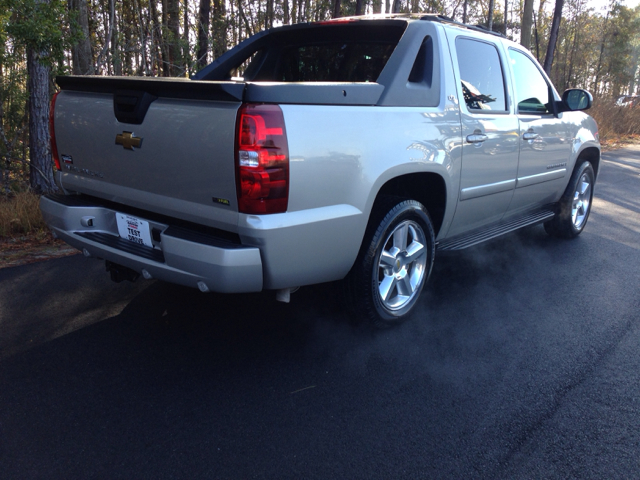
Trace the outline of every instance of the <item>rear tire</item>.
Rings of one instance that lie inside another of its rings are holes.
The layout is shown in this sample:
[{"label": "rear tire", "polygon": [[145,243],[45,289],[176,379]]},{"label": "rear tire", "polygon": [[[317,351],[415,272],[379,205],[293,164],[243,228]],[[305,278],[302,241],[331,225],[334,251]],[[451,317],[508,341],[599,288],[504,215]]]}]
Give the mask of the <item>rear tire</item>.
[{"label": "rear tire", "polygon": [[345,298],[349,312],[354,318],[378,328],[384,328],[396,325],[405,320],[413,309],[430,274],[433,264],[435,252],[435,236],[433,226],[426,208],[417,201],[400,199],[396,197],[383,197],[374,207],[360,252],[352,269],[344,281]]},{"label": "rear tire", "polygon": [[558,210],[554,218],[544,223],[545,230],[549,235],[560,238],[571,239],[577,237],[585,228],[591,209],[593,197],[593,192],[595,184],[595,174],[592,166],[590,162],[584,161],[573,173],[569,183],[565,192],[561,198],[558,205]]}]

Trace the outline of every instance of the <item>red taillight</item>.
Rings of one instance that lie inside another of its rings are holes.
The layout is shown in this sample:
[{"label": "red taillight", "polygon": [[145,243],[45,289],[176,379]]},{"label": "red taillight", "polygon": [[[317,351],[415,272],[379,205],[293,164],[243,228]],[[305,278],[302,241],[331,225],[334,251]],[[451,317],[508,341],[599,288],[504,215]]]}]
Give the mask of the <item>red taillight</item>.
[{"label": "red taillight", "polygon": [[53,160],[58,170],[61,170],[61,165],[59,159],[56,141],[55,132],[54,120],[55,110],[55,105],[57,97],[60,92],[56,92],[53,97],[51,101],[49,116],[49,127],[50,135],[51,151]]},{"label": "red taillight", "polygon": [[287,211],[289,183],[289,166],[288,147],[282,110],[276,105],[268,105],[242,104],[238,114],[236,154],[237,176],[237,192],[239,212],[252,214],[281,213]]}]

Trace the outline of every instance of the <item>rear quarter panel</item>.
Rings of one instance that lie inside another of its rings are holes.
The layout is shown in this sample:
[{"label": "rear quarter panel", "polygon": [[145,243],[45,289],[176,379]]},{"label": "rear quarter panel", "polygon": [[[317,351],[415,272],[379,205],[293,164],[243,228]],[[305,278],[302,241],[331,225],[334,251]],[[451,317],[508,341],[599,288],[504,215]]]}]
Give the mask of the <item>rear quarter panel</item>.
[{"label": "rear quarter panel", "polygon": [[[373,204],[380,189],[386,182],[400,175],[422,172],[433,172],[444,178],[449,194],[448,204],[455,205],[459,176],[460,125],[458,109],[454,102],[447,102],[441,107],[389,107],[282,105],[289,143],[290,165],[290,187],[288,212],[282,216],[241,217],[239,230],[244,242],[251,244],[262,240],[261,248],[265,265],[265,285],[272,288],[340,279],[348,273],[359,251]],[[261,238],[248,238],[259,229]],[[451,216],[448,211],[445,221],[449,221]]]}]

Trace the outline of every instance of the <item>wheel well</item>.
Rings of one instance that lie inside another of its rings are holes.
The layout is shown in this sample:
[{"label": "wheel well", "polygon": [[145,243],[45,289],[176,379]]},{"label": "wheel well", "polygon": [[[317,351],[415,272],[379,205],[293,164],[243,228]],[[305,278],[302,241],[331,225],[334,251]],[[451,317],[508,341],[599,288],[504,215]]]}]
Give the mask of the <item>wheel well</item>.
[{"label": "wheel well", "polygon": [[441,176],[433,173],[417,173],[399,176],[390,180],[382,186],[377,195],[376,201],[382,196],[389,196],[389,195],[416,200],[423,204],[428,211],[431,218],[436,236],[437,236],[443,221],[446,204],[446,186],[444,181]]},{"label": "wheel well", "polygon": [[[597,178],[599,170],[600,158],[600,153],[598,149],[594,147],[589,147],[580,153],[578,160],[588,160],[592,165]],[[580,162],[576,161],[574,168],[574,170],[580,166]]]}]

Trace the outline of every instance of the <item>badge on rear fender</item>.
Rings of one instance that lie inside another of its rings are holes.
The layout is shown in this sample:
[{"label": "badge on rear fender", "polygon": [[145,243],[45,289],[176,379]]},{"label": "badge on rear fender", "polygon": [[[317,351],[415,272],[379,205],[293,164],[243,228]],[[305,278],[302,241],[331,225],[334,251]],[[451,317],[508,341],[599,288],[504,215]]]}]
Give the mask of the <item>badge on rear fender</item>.
[{"label": "badge on rear fender", "polygon": [[134,148],[141,148],[143,138],[139,137],[136,137],[134,133],[125,131],[121,134],[116,134],[115,145],[122,145],[125,149],[134,150]]}]

